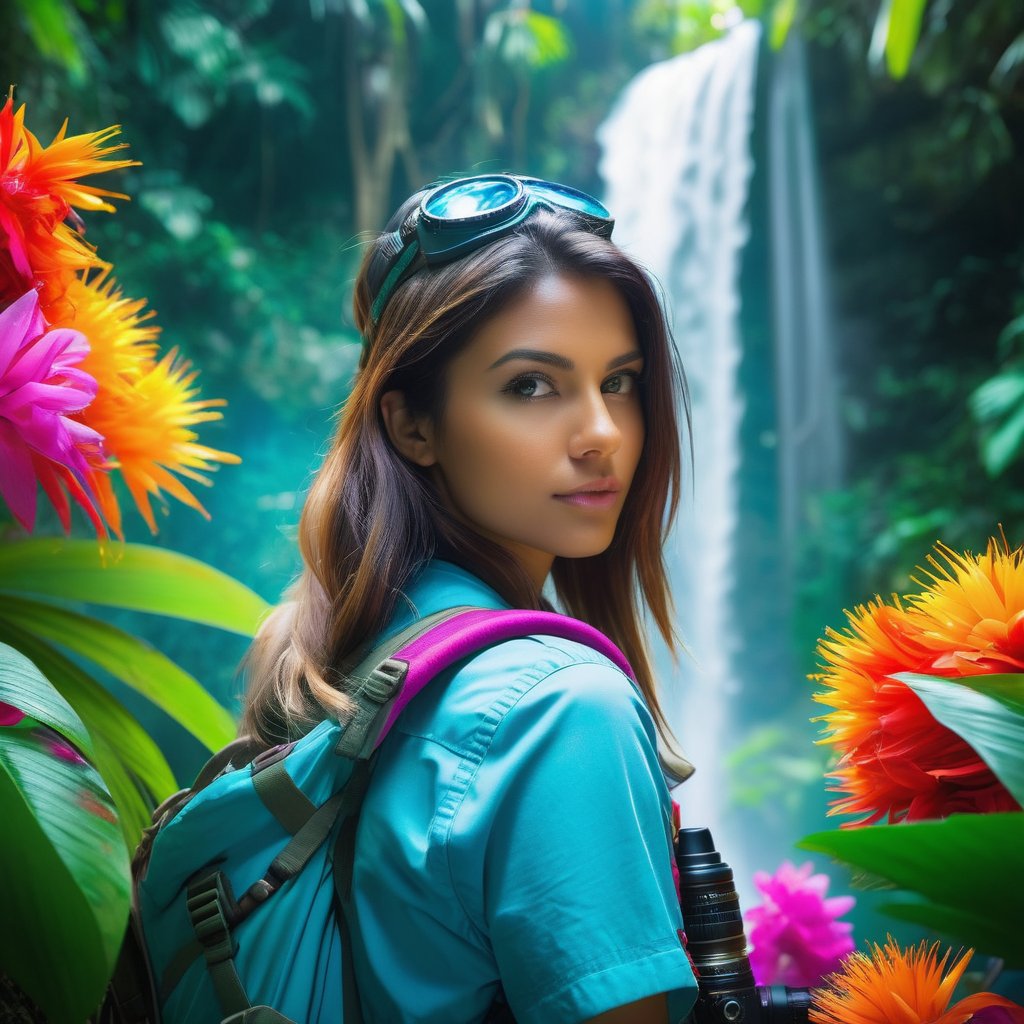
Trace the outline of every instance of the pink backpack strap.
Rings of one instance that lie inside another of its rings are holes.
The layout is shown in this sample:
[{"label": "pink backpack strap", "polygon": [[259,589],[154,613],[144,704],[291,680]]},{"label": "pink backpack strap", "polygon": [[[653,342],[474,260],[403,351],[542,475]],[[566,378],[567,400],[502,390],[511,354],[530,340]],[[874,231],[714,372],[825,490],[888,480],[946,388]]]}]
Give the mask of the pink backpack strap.
[{"label": "pink backpack strap", "polygon": [[422,621],[427,625],[409,638],[407,630],[394,653],[365,668],[363,678],[352,678],[352,695],[357,705],[356,716],[346,725],[337,748],[339,754],[365,760],[379,746],[404,708],[432,679],[457,662],[505,640],[536,635],[553,636],[581,643],[604,655],[631,679],[635,679],[626,657],[603,633],[586,623],[557,613],[526,610],[498,610],[461,608]]}]

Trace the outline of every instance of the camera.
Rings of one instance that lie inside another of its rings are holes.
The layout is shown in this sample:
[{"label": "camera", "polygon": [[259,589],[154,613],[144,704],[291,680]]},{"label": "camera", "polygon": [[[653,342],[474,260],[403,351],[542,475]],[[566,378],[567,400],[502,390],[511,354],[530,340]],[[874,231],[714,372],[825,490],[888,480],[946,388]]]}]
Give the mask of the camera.
[{"label": "camera", "polygon": [[680,903],[684,922],[687,950],[697,975],[699,995],[696,1004],[686,1020],[687,1024],[808,1024],[811,1000],[808,989],[756,985],[748,958],[746,937],[732,870],[715,849],[710,830],[706,828],[683,828],[676,834],[675,853],[680,882]]}]

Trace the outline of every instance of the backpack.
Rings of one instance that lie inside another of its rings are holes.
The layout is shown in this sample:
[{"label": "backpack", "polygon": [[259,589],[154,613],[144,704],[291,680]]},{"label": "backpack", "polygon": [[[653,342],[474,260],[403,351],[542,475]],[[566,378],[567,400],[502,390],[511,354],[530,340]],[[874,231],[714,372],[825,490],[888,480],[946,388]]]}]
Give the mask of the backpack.
[{"label": "backpack", "polygon": [[[374,755],[404,707],[434,677],[481,650],[505,640],[538,634],[578,641],[598,651],[633,679],[626,657],[602,634],[586,623],[552,612],[458,608],[423,618],[375,648],[344,676],[357,710],[345,725],[328,718],[298,740],[267,749],[244,736],[213,756],[191,787],[172,796],[157,808],[132,862],[133,896],[129,930],[97,1024],[158,1024],[164,1017],[201,1024],[315,1024],[320,1021],[362,1024],[347,923],[359,811],[376,761]],[[512,1019],[497,1004],[490,1019]]]}]

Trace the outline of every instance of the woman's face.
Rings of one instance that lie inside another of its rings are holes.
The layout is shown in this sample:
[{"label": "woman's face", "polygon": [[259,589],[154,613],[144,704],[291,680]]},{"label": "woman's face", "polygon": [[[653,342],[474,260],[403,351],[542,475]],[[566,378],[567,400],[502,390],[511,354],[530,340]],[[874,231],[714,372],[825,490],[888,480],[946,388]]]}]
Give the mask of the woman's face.
[{"label": "woman's face", "polygon": [[450,365],[446,379],[446,401],[440,424],[428,430],[435,483],[449,507],[483,534],[514,553],[539,587],[548,574],[555,556],[574,558],[596,555],[609,546],[644,445],[644,419],[638,378],[643,370],[643,357],[627,304],[614,286],[602,279],[550,274],[484,324]]}]

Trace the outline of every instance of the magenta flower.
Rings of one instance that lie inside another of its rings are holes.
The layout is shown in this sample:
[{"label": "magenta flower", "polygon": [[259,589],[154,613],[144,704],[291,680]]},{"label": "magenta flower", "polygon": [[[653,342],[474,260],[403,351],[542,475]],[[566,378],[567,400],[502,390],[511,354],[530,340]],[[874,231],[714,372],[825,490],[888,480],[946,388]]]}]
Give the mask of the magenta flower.
[{"label": "magenta flower", "polygon": [[795,987],[818,986],[824,976],[839,969],[841,959],[855,948],[852,936],[852,924],[836,920],[854,906],[855,898],[848,896],[826,898],[829,880],[825,874],[812,874],[813,866],[809,861],[798,868],[786,860],[774,875],[756,871],[754,881],[765,899],[763,904],[753,908],[745,915],[749,939],[752,945],[750,959],[756,982],[760,984],[781,984]]},{"label": "magenta flower", "polygon": [[48,331],[35,290],[29,290],[0,314],[0,494],[18,521],[30,532],[35,524],[37,481],[55,504],[67,529],[67,501],[61,488],[65,487],[96,522],[88,476],[90,460],[96,465],[101,457],[102,435],[69,417],[87,406],[96,395],[96,380],[76,366],[88,352],[88,342],[80,332],[65,328]]},{"label": "magenta flower", "polygon": [[0,700],[0,727],[7,727],[19,724],[25,717],[24,712],[17,708]]}]

